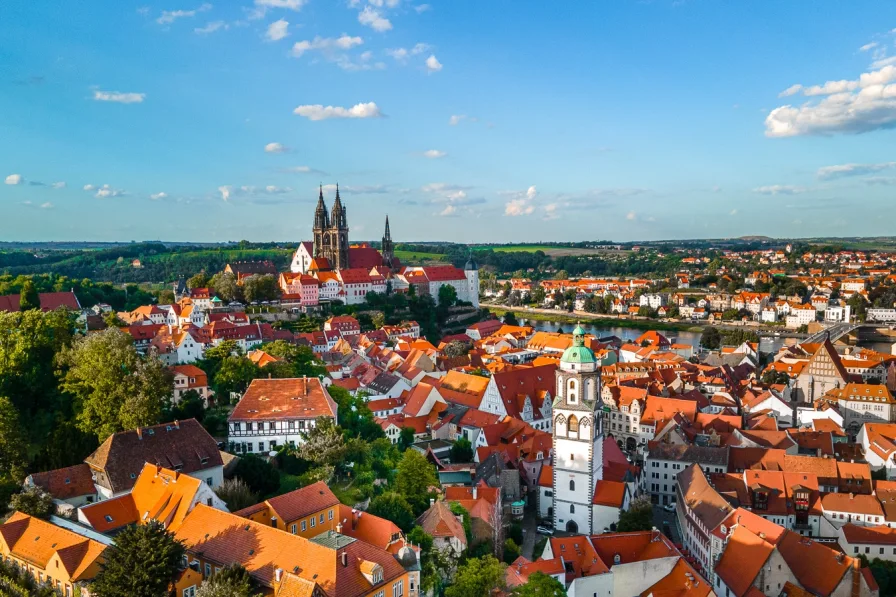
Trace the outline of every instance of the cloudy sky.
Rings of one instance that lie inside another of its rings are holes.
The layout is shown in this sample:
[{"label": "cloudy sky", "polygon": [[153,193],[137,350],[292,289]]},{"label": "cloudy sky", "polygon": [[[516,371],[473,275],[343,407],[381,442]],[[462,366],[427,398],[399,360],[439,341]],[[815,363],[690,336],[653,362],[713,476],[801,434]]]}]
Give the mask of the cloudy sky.
[{"label": "cloudy sky", "polygon": [[896,3],[879,1],[817,2],[670,0],[551,2],[523,0],[281,0],[128,2],[105,0],[65,3],[5,0],[0,15],[0,237],[4,240],[295,240],[308,238],[319,183],[330,201],[339,182],[355,239],[377,238],[388,212],[396,240],[511,241],[720,237],[747,235],[796,236],[896,234]]}]

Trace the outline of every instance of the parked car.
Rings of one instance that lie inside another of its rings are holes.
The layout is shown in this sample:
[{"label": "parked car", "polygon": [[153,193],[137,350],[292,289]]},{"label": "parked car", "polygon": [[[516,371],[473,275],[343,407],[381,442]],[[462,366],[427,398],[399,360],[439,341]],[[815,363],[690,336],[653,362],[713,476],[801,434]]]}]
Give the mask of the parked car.
[{"label": "parked car", "polygon": [[538,526],[536,530],[538,534],[544,535],[551,536],[554,534],[554,530],[552,528],[544,526]]},{"label": "parked car", "polygon": [[674,512],[676,508],[676,501],[671,503],[663,506],[663,509],[668,512]]}]

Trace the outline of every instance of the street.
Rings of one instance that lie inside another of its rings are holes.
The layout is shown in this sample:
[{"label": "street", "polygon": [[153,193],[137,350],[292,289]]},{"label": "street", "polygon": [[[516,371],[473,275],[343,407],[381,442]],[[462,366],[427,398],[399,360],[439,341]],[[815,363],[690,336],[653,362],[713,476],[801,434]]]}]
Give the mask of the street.
[{"label": "street", "polygon": [[[681,541],[676,524],[676,511],[670,512],[663,510],[662,506],[654,505],[653,512],[654,525],[658,530],[667,534],[671,540],[675,543],[681,544]],[[665,523],[669,523],[667,527]]]}]

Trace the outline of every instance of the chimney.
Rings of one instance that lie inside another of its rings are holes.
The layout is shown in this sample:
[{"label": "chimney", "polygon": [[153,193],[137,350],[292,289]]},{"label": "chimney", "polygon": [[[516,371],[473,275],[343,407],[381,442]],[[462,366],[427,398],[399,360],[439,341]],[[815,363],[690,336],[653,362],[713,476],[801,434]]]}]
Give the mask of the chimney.
[{"label": "chimney", "polygon": [[432,498],[431,497],[429,501],[430,503],[430,507],[433,507],[435,503],[435,500]]},{"label": "chimney", "polygon": [[162,467],[161,464],[157,464],[157,471],[156,475],[161,474]]},{"label": "chimney", "polygon": [[348,563],[347,552],[343,551],[341,553],[341,558],[343,567],[347,567]]},{"label": "chimney", "polygon": [[174,427],[177,429],[179,429],[179,420],[175,420],[174,423]]},{"label": "chimney", "polygon": [[343,524],[340,522],[336,524],[336,533],[341,534],[342,534]]},{"label": "chimney", "polygon": [[143,433],[142,428],[138,427],[136,430],[136,435],[137,433],[138,440],[142,440],[142,437]]},{"label": "chimney", "polygon": [[275,568],[275,581],[278,582],[281,580],[283,571],[281,568],[277,568],[276,570]]},{"label": "chimney", "polygon": [[476,500],[478,495],[478,490],[477,486],[474,485],[472,489],[472,496],[473,500]]}]

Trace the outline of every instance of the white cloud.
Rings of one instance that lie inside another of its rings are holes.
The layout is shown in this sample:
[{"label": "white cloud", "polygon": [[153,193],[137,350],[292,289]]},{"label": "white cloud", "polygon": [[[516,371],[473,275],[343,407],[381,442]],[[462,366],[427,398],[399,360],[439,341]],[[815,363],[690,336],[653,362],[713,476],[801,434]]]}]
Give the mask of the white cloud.
[{"label": "white cloud", "polygon": [[306,4],[307,0],[255,0],[255,5],[264,8],[281,8],[298,11]]},{"label": "white cloud", "polygon": [[536,186],[532,185],[524,192],[517,192],[503,193],[507,196],[512,197],[505,204],[505,215],[510,216],[514,216],[531,215],[535,210],[535,206],[533,203],[537,196]]},{"label": "white cloud", "polygon": [[736,209],[732,209],[729,214],[731,216],[736,216],[738,213],[738,209],[734,208]]},{"label": "white cloud", "polygon": [[182,18],[195,16],[198,13],[210,11],[213,6],[209,3],[204,3],[197,8],[192,10],[185,10],[163,11],[160,17],[155,21],[160,24],[171,24],[176,20]]},{"label": "white cloud", "polygon": [[431,6],[428,4],[421,4],[416,6],[415,5],[414,10],[419,14],[420,14],[429,10],[431,10]]},{"label": "white cloud", "polygon": [[150,199],[153,200],[157,200],[164,199],[168,197],[168,194],[164,192],[158,192],[160,193],[155,193],[150,195]]},{"label": "white cloud", "polygon": [[442,182],[437,182],[435,183],[429,183],[421,187],[421,190],[426,193],[435,193],[448,194],[468,190],[472,187]]},{"label": "white cloud", "polygon": [[276,142],[265,144],[264,151],[268,153],[285,153],[289,151],[289,148],[280,143]]},{"label": "white cloud", "polygon": [[878,47],[879,43],[875,41],[866,44],[860,47],[859,50],[861,52],[866,52],[874,48]]},{"label": "white cloud", "polygon": [[373,102],[359,103],[349,108],[337,106],[324,106],[319,104],[313,105],[301,105],[294,109],[294,113],[313,121],[317,121],[335,118],[378,118],[383,116],[378,106]]},{"label": "white cloud", "polygon": [[452,115],[449,119],[449,125],[454,126],[458,125],[463,120],[467,119],[467,115]]},{"label": "white cloud", "polygon": [[59,181],[51,184],[51,187],[55,189],[59,189],[64,188],[66,187],[66,183],[63,181]]},{"label": "white cloud", "polygon": [[313,168],[304,164],[299,166],[295,166],[282,168],[278,171],[285,173],[294,174],[315,174],[326,175],[327,173],[321,170]]},{"label": "white cloud", "polygon": [[438,215],[443,217],[456,215],[457,210],[456,206],[448,203],[445,207]]},{"label": "white cloud", "polygon": [[445,157],[448,154],[444,151],[433,149],[431,149],[423,152],[423,156],[430,159],[436,159]]},{"label": "white cloud", "polygon": [[83,190],[86,191],[92,191],[96,188],[95,185],[91,184],[87,184],[83,186]]},{"label": "white cloud", "polygon": [[206,26],[202,27],[194,28],[194,33],[202,35],[209,34],[219,30],[225,30],[229,29],[229,25],[223,21],[220,20],[209,22]]},{"label": "white cloud", "polygon": [[49,202],[46,202],[40,205],[41,210],[42,209],[51,209],[54,207],[53,203]]},{"label": "white cloud", "polygon": [[629,211],[626,216],[626,220],[633,221],[637,219],[637,214],[633,211]]},{"label": "white cloud", "polygon": [[388,49],[385,51],[387,55],[391,56],[395,60],[403,63],[406,62],[408,57],[409,57],[410,53],[406,48],[398,48],[394,49]]},{"label": "white cloud", "polygon": [[543,209],[544,213],[543,219],[548,220],[552,220],[560,218],[557,212],[558,205],[555,203],[550,203],[552,204],[545,205]]},{"label": "white cloud", "polygon": [[443,66],[434,55],[430,55],[427,59],[425,64],[428,72],[433,73],[438,72],[442,70]]},{"label": "white cloud", "polygon": [[108,184],[104,184],[101,186],[96,188],[95,198],[108,198],[119,197],[125,195],[125,191],[118,189],[113,188]]},{"label": "white cloud", "polygon": [[378,10],[374,9],[371,5],[367,5],[358,15],[358,20],[361,24],[369,27],[379,32],[387,31],[392,29],[392,25],[388,18],[384,17]]},{"label": "white cloud", "polygon": [[896,162],[884,162],[886,163],[866,164],[862,164],[852,163],[822,167],[817,172],[818,179],[826,180],[854,176],[860,176],[885,170],[896,168]]},{"label": "white cloud", "polygon": [[809,190],[804,187],[789,185],[769,185],[758,187],[753,189],[753,192],[759,194],[776,196],[777,195],[791,195],[803,193]]},{"label": "white cloud", "polygon": [[278,41],[288,36],[288,29],[289,23],[285,19],[281,19],[270,24],[267,29],[266,38],[271,41]]},{"label": "white cloud", "polygon": [[7,176],[5,180],[5,184],[10,185],[19,185],[25,182],[24,178],[19,174],[12,174]]},{"label": "white cloud", "polygon": [[[255,198],[262,198],[266,196],[273,196],[280,195],[292,192],[293,189],[289,187],[281,187],[274,185],[268,185],[261,187],[249,185],[236,186],[232,185],[226,185],[217,187],[223,201],[227,202],[232,198],[240,197]],[[269,197],[269,201],[274,197]]]},{"label": "white cloud", "polygon": [[765,121],[767,137],[784,137],[804,135],[829,135],[839,133],[860,133],[896,127],[896,69],[896,63],[860,75],[859,79],[830,81],[820,85],[806,87],[800,86],[794,93],[801,91],[807,97],[826,96],[820,100],[810,100],[798,106],[786,105],[776,108],[769,113]]},{"label": "white cloud", "polygon": [[798,93],[802,90],[802,85],[798,84],[794,84],[783,91],[779,93],[778,97],[786,97],[794,95]]},{"label": "white cloud", "polygon": [[114,91],[116,92],[109,92],[95,89],[93,99],[96,101],[102,101],[128,104],[135,103],[142,103],[146,97],[146,93],[137,93],[131,92],[125,93]]},{"label": "white cloud", "polygon": [[232,187],[228,185],[218,187],[218,191],[220,192],[222,200],[226,202],[228,201],[231,195],[232,191]]},{"label": "white cloud", "polygon": [[337,50],[348,50],[356,46],[363,44],[363,38],[356,36],[351,36],[344,34],[338,38],[325,38],[317,36],[312,40],[305,40],[297,42],[293,45],[292,55],[296,57],[300,57],[306,52],[314,50],[319,50],[325,53]]}]

